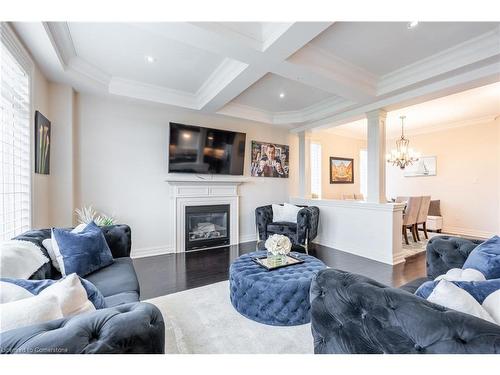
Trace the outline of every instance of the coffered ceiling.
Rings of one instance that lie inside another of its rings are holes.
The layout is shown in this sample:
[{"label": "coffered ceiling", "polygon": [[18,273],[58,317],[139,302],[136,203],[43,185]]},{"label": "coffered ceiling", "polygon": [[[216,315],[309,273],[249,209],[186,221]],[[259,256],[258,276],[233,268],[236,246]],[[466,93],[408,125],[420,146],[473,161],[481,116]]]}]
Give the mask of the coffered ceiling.
[{"label": "coffered ceiling", "polygon": [[68,83],[81,91],[97,91],[211,113],[269,123],[276,126],[286,126],[296,131],[335,125],[360,116],[367,111],[378,108],[395,108],[494,82],[500,81],[500,23],[420,23],[410,30],[405,22],[325,22],[267,23],[257,22],[87,23],[42,22],[38,23],[12,23],[14,28],[44,72],[51,80]]}]

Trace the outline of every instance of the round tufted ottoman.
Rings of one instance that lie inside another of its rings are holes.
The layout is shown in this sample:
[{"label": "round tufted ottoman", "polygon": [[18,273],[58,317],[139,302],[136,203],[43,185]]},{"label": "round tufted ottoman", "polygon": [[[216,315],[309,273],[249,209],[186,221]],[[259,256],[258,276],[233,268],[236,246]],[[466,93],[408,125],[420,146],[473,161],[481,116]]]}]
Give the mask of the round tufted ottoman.
[{"label": "round tufted ottoman", "polygon": [[289,326],[310,323],[310,312],[309,291],[312,278],[320,270],[326,268],[325,264],[319,260],[311,256],[299,253],[291,253],[296,257],[305,260],[300,264],[276,269],[269,271],[255,263],[251,258],[266,255],[265,250],[242,255],[230,265],[230,298],[232,304],[238,312],[248,318],[261,323],[279,326]]}]

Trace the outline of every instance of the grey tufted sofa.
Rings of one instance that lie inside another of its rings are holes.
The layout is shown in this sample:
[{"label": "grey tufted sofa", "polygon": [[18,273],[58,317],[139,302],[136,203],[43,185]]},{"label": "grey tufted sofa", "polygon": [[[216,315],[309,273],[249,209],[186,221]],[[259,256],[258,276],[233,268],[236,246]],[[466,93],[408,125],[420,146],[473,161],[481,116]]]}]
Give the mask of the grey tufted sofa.
[{"label": "grey tufted sofa", "polygon": [[481,241],[445,236],[431,238],[427,247],[427,278],[418,279],[400,288],[389,287],[363,276],[333,269],[322,270],[318,273],[311,286],[311,319],[315,353],[321,354],[332,353],[391,353],[408,354],[439,353],[443,354],[460,353],[500,353],[500,326],[475,317],[439,306],[414,295],[414,291],[425,281],[434,278],[452,268],[461,268],[468,255]]},{"label": "grey tufted sofa", "polygon": [[[139,302],[139,283],[130,257],[131,245],[131,234],[130,227],[126,225],[116,225],[101,228],[114,258],[114,263],[85,277],[95,285],[103,295],[108,307],[94,312],[11,330],[0,333],[0,348],[2,354],[53,353],[59,354],[74,353],[164,353],[164,322],[160,311],[153,305]],[[43,229],[29,231],[15,238],[35,243],[48,255],[42,244],[43,239],[50,237],[50,229]],[[57,279],[62,277],[49,261],[30,278],[35,279]]]}]

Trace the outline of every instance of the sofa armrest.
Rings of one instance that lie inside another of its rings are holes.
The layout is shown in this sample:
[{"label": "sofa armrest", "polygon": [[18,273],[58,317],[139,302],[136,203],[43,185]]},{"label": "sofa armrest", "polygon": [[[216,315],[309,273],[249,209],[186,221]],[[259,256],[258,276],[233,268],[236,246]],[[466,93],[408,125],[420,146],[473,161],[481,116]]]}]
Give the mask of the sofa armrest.
[{"label": "sofa armrest", "polygon": [[299,244],[304,245],[307,239],[308,242],[312,241],[317,235],[319,220],[319,208],[314,206],[308,206],[310,207],[305,207],[300,210],[297,215],[297,240]]},{"label": "sofa armrest", "polygon": [[131,230],[129,226],[122,224],[117,225],[105,226],[101,228],[110,249],[114,258],[129,257],[131,252]]},{"label": "sofa armrest", "polygon": [[146,303],[132,303],[104,309],[90,313],[6,331],[0,334],[0,345],[2,353],[24,354],[29,353],[53,353],[57,354],[76,353],[164,353],[165,330],[162,316],[159,310],[153,305]]},{"label": "sofa armrest", "polygon": [[267,238],[267,225],[273,222],[273,216],[272,205],[267,205],[265,206],[257,207],[255,210],[255,215],[256,225],[260,241],[265,241]]},{"label": "sofa armrest", "polygon": [[500,326],[469,315],[442,307],[402,290],[386,286],[363,276],[332,269],[319,271],[312,283],[311,290],[311,321],[315,353],[485,353],[500,353]]},{"label": "sofa armrest", "polygon": [[427,276],[433,279],[440,275],[444,274],[449,270],[453,268],[460,268],[462,267],[471,251],[483,241],[481,240],[475,240],[451,236],[437,236],[430,239],[427,245],[426,258],[427,272]]}]

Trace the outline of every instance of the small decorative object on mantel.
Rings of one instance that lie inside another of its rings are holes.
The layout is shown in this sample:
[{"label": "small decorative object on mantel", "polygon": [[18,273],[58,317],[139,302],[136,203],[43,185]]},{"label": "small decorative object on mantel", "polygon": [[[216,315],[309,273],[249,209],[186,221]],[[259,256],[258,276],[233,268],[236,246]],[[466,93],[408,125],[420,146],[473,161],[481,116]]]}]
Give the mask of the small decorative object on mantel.
[{"label": "small decorative object on mantel", "polygon": [[35,173],[40,174],[50,174],[50,140],[51,124],[49,120],[38,111],[36,111],[35,114]]},{"label": "small decorative object on mantel", "polygon": [[352,158],[330,157],[330,184],[347,184],[354,183],[354,161]]},{"label": "small decorative object on mantel", "polygon": [[265,243],[265,246],[267,250],[267,263],[271,266],[277,266],[282,265],[286,263],[287,256],[291,249],[292,245],[290,239],[283,235],[276,234],[269,236]]},{"label": "small decorative object on mantel", "polygon": [[116,224],[116,220],[113,216],[109,216],[102,213],[98,213],[91,205],[87,207],[84,206],[80,209],[76,209],[75,212],[77,216],[79,224],[88,224],[93,221],[96,225],[101,226],[107,226]]},{"label": "small decorative object on mantel", "polygon": [[406,138],[404,134],[404,120],[407,116],[401,116],[401,137],[396,142],[396,149],[393,149],[390,154],[386,154],[387,162],[402,169],[404,169],[408,166],[419,160],[419,154],[409,147],[409,139]]}]

